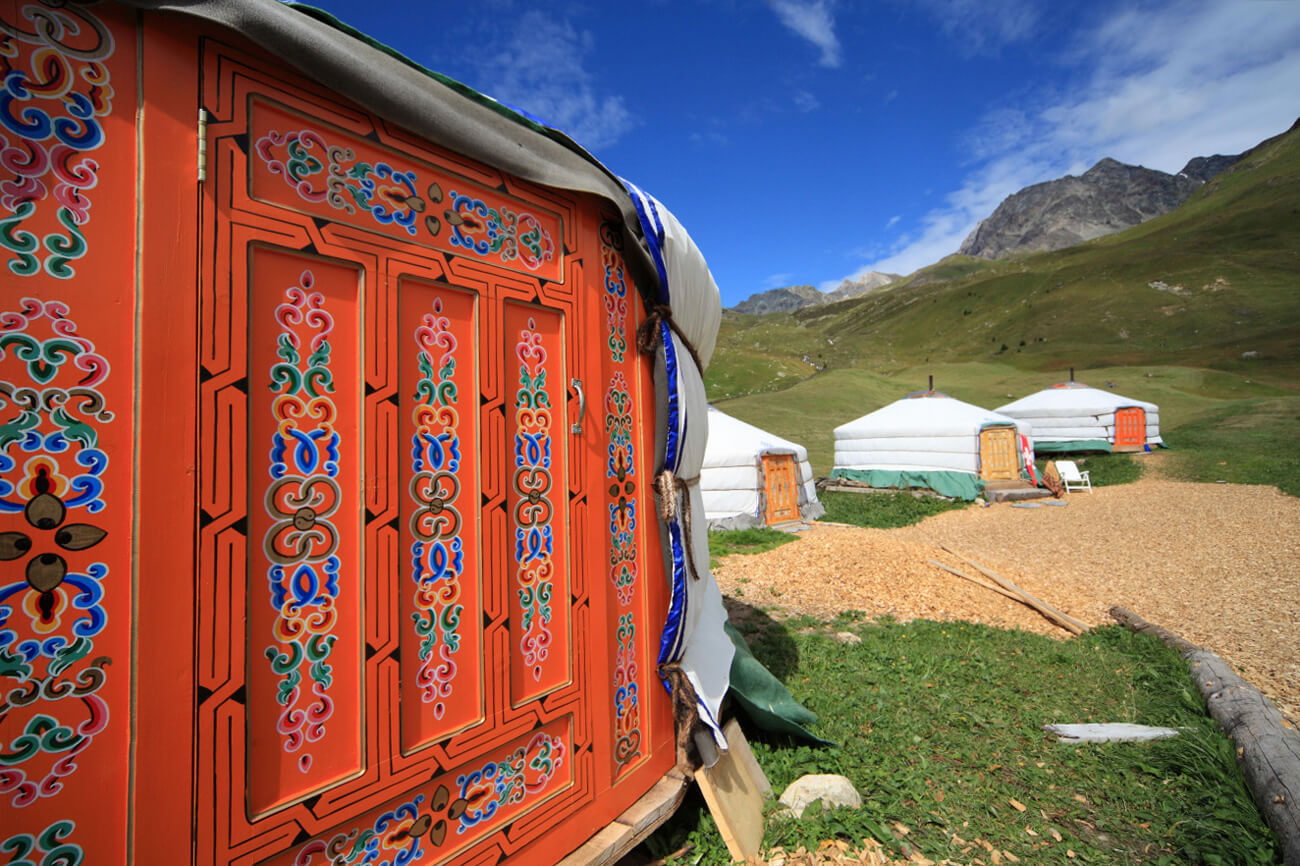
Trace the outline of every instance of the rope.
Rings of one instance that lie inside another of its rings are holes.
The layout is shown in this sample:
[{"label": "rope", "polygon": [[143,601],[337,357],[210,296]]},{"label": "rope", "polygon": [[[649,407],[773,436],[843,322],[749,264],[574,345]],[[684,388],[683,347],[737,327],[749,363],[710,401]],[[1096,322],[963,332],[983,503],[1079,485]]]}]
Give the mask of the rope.
[{"label": "rope", "polygon": [[674,717],[678,765],[691,777],[693,762],[688,758],[692,745],[692,735],[697,726],[701,724],[697,708],[697,701],[694,690],[685,672],[678,663],[665,663],[658,666],[659,677],[669,686]]},{"label": "rope", "polygon": [[[692,530],[692,512],[689,499],[689,486],[699,482],[698,476],[688,479],[677,478],[670,470],[665,469],[656,476],[653,482],[653,486],[659,505],[659,515],[666,525],[680,517],[683,525],[684,543],[688,568],[693,580],[698,581],[700,577],[693,557]],[[685,504],[680,501],[681,497],[686,497]]]},{"label": "rope", "polygon": [[699,372],[703,375],[703,366],[695,348],[673,318],[671,307],[664,305],[651,305],[648,309],[646,318],[637,329],[637,345],[642,354],[652,354],[661,338],[660,324],[666,322],[685,347]]}]

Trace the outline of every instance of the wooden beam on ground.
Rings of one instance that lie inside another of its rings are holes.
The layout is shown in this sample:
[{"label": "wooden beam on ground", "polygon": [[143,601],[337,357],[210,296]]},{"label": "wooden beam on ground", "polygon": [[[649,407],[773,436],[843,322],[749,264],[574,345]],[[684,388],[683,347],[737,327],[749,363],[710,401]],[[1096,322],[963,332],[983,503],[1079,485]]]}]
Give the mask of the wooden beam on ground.
[{"label": "wooden beam on ground", "polygon": [[989,583],[966,574],[956,569],[950,567],[933,559],[929,559],[928,562],[950,573],[967,580],[981,587],[995,592],[1002,595],[1007,598],[1020,603],[1025,603],[1025,599],[997,585]]},{"label": "wooden beam on ground", "polygon": [[1166,629],[1149,623],[1125,608],[1117,606],[1110,609],[1111,618],[1135,632],[1155,635],[1187,660],[1195,685],[1206,701],[1210,714],[1237,747],[1236,756],[1258,809],[1279,840],[1285,866],[1300,866],[1300,731],[1284,726],[1282,714],[1271,701],[1243,679],[1217,654],[1193,644]]},{"label": "wooden beam on ground", "polygon": [[1023,597],[1024,601],[1044,615],[1076,634],[1080,634],[1090,629],[1087,624],[1049,605],[988,568],[958,552],[947,547],[940,547],[944,551],[956,556],[970,564],[1001,586]]}]

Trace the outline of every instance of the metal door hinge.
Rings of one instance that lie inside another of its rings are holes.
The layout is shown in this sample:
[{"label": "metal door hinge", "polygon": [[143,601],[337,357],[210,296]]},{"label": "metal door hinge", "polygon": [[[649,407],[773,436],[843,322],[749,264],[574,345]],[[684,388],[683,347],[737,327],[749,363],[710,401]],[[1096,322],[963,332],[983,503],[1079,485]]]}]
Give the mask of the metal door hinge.
[{"label": "metal door hinge", "polygon": [[207,124],[208,116],[206,110],[200,106],[198,114],[197,171],[197,178],[200,183],[206,181],[207,167]]}]

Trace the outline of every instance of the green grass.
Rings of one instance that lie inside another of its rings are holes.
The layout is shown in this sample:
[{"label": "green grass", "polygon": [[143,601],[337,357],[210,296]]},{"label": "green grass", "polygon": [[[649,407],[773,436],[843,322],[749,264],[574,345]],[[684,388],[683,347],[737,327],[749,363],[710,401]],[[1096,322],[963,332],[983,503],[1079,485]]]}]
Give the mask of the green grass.
[{"label": "green grass", "polygon": [[[821,717],[815,732],[842,745],[837,748],[812,748],[746,728],[756,756],[777,793],[804,773],[835,773],[847,776],[864,797],[862,810],[836,810],[807,821],[766,820],[764,846],[816,847],[821,840],[841,838],[854,845],[870,835],[905,857],[915,850],[932,860],[989,858],[982,848],[970,849],[952,839],[982,840],[1033,864],[1275,864],[1281,859],[1235,765],[1232,746],[1207,715],[1182,659],[1154,639],[1109,626],[1068,641],[966,623],[865,623],[845,615],[830,625],[807,622],[770,623],[748,637],[758,658],[783,676],[793,694]],[[650,848],[663,854],[689,841],[695,846],[686,863],[726,863],[726,852],[712,820],[696,795],[659,831]],[[1045,723],[1130,722],[1179,728],[1179,737],[1153,742],[1068,746],[1055,742],[1039,728]],[[860,645],[841,644],[830,636],[832,630],[852,630],[863,639]],[[890,829],[896,821],[911,831],[900,839]]]},{"label": "green grass", "polygon": [[796,539],[794,534],[766,528],[751,528],[740,530],[710,531],[708,535],[710,557],[715,560],[724,556],[739,554],[757,554],[773,549]]},{"label": "green grass", "polygon": [[906,526],[917,523],[932,515],[965,507],[968,503],[926,496],[918,499],[908,492],[888,493],[853,493],[826,491],[819,494],[818,498],[826,510],[823,521],[843,523],[872,528],[886,529]]},{"label": "green grass", "polygon": [[1185,480],[1213,483],[1220,480],[1236,483],[1270,484],[1293,496],[1300,496],[1300,453],[1297,449],[1297,427],[1300,420],[1300,397],[1282,399],[1238,401],[1227,405],[1214,414],[1183,425],[1165,435],[1172,448],[1168,458],[1168,471],[1171,476]]}]

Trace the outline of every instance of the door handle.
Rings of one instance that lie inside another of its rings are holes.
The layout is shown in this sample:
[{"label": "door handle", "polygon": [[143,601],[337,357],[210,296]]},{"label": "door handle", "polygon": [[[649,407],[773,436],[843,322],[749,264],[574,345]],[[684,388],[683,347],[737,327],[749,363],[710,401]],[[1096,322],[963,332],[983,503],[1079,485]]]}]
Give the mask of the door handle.
[{"label": "door handle", "polygon": [[582,421],[585,415],[586,407],[586,397],[582,385],[582,381],[577,378],[571,378],[571,386],[577,394],[579,403],[576,423],[571,425],[571,434],[582,434]]}]

